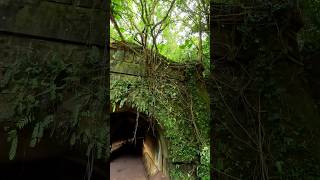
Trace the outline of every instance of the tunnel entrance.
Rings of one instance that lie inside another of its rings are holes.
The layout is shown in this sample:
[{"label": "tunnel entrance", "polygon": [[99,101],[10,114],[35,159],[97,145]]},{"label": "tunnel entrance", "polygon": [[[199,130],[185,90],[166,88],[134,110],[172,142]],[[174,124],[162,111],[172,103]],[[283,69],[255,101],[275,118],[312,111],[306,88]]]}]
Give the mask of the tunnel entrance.
[{"label": "tunnel entrance", "polygon": [[110,169],[110,180],[130,179],[132,180],[157,179],[169,179],[166,175],[166,150],[164,141],[161,137],[160,129],[148,119],[146,115],[132,111],[119,112],[111,113],[111,123],[110,134],[111,146]]}]

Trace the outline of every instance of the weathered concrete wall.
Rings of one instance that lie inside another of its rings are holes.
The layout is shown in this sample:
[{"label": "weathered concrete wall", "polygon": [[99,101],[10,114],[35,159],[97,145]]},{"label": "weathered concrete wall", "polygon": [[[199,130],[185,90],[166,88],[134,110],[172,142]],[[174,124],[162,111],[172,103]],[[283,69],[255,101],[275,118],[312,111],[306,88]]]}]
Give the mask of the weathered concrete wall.
[{"label": "weathered concrete wall", "polygon": [[[134,45],[129,45],[121,43],[116,42],[111,44],[110,55],[110,64],[111,80],[112,80],[126,76],[126,78],[142,77],[146,77],[145,58],[141,48]],[[185,80],[184,70],[186,66],[171,62],[164,58],[159,55],[155,63],[154,61],[155,66],[155,70],[152,75],[159,76],[171,77],[181,81]]]},{"label": "weathered concrete wall", "polygon": [[156,174],[160,172],[163,174],[168,176],[167,161],[168,159],[166,142],[165,141],[161,134],[158,131],[157,135],[157,139],[154,138],[149,135],[146,136],[144,140],[143,147],[143,158],[145,166],[147,170],[148,175],[151,177],[156,175]]},{"label": "weathered concrete wall", "polygon": [[[3,79],[6,68],[11,64],[27,56],[45,60],[52,57],[53,53],[58,54],[65,62],[82,61],[86,58],[92,49],[88,47],[94,45],[99,50],[101,61],[106,35],[105,31],[106,25],[106,13],[103,6],[102,1],[76,1],[72,3],[68,0],[44,1],[46,0],[8,0],[0,3],[0,79]],[[9,116],[12,112],[8,111],[9,107],[7,103],[0,103],[0,120]],[[11,95],[2,93],[0,97],[1,102],[6,102],[6,97]]]},{"label": "weathered concrete wall", "polygon": [[[0,82],[4,80],[4,76],[9,66],[18,61],[22,61],[26,58],[34,59],[36,61],[46,61],[56,55],[64,63],[84,62],[93,50],[97,55],[97,59],[102,62],[106,38],[106,32],[107,14],[105,1],[101,0],[5,0],[0,2]],[[17,95],[10,92],[1,92],[4,89],[0,89],[0,135],[4,135],[3,126],[9,122],[14,113],[11,107],[13,99]],[[0,157],[0,161],[3,162],[4,158],[8,159],[8,149],[6,146],[11,144],[6,142],[6,136],[1,136],[0,142],[1,146]],[[23,144],[29,144],[31,134],[25,133],[21,135]],[[17,159],[24,157],[23,151],[18,150]],[[31,154],[31,157],[41,157],[36,151],[32,151],[37,153]],[[18,149],[29,147],[26,145],[18,145]],[[47,152],[48,148],[44,144],[42,152]],[[59,154],[62,151],[53,150],[51,153]],[[68,102],[68,97],[64,100]],[[32,133],[28,129],[26,132]]]},{"label": "weathered concrete wall", "polygon": [[[200,96],[206,94],[206,90],[203,86],[203,83],[198,76],[202,73],[201,66],[194,64],[175,63],[163,57],[159,56],[155,59],[152,59],[154,67],[152,74],[148,77],[147,73],[151,68],[147,70],[144,54],[140,47],[130,44],[124,44],[120,42],[117,42],[111,45],[111,53],[110,51],[111,65],[110,69],[111,77],[111,87],[115,86],[115,94],[121,94],[121,96],[128,96],[128,99],[132,98],[128,94],[134,94],[135,92],[139,92],[139,86],[133,85],[134,88],[130,89],[131,88],[130,84],[135,84],[135,82],[146,82],[152,78],[157,85],[156,89],[165,93],[160,86],[167,83],[177,87],[177,94],[189,93],[181,89],[187,88],[189,81],[188,77],[190,69],[194,69],[197,77],[195,79],[199,80],[195,83],[194,88],[202,92]],[[179,154],[174,148],[178,147],[177,138],[194,139],[194,134],[190,137],[185,137],[189,135],[182,134],[181,137],[173,138],[168,138],[166,142],[165,137],[158,137],[157,142],[151,142],[147,138],[144,147],[144,151],[145,153],[144,160],[147,171],[151,176],[155,175],[159,169],[163,175],[174,174],[171,172],[181,171],[181,175],[190,171],[197,172],[192,170],[196,168],[196,164],[194,162],[197,157],[189,155],[187,160],[180,157],[176,158],[175,155]],[[154,120],[164,127],[163,132],[167,135],[169,131],[184,131],[178,128],[166,129],[165,125],[161,124],[166,122],[159,120]],[[127,107],[124,109],[115,105],[115,112],[125,111]],[[189,125],[189,122],[180,117],[176,120]],[[172,97],[168,97],[168,101],[180,103],[180,102]],[[185,146],[191,149],[190,146],[193,140],[187,141]],[[139,105],[132,103],[130,99],[128,105],[139,107]],[[121,83],[125,81],[130,85],[121,87]],[[117,89],[117,80],[119,80],[121,88]],[[200,121],[199,124],[203,124],[203,126],[207,127],[206,123]],[[162,106],[162,103],[167,104],[167,102],[160,102],[158,108]],[[173,106],[173,108],[178,108],[172,111],[180,111],[178,107]],[[169,119],[171,116],[168,111],[167,118]],[[193,128],[186,124],[185,128]],[[181,94],[182,98],[186,98],[186,96]],[[146,87],[141,87],[144,92]],[[141,98],[140,93],[137,102]],[[122,102],[116,100],[119,105]],[[142,99],[147,99],[147,97],[142,97]],[[189,112],[181,112],[181,114],[187,113]],[[178,167],[177,163],[182,165]],[[114,100],[119,98],[116,96]],[[202,121],[206,121],[205,117]],[[185,145],[180,144],[180,147]],[[111,89],[111,95],[113,90]],[[189,132],[189,129],[185,131]],[[126,100],[126,98],[121,100]]]},{"label": "weathered concrete wall", "polygon": [[101,3],[106,1],[96,0],[91,1],[85,0],[79,0],[75,1],[67,0],[6,0],[0,3],[0,31],[2,32],[15,33],[23,35],[34,36],[41,39],[48,38],[56,40],[69,41],[79,43],[103,46],[106,35],[105,30],[106,14],[104,11],[106,5]]}]

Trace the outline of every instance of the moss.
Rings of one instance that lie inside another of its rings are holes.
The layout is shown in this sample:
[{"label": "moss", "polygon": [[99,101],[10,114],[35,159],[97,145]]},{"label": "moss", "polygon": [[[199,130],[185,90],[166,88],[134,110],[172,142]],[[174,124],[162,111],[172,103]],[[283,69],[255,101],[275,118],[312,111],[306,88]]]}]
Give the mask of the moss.
[{"label": "moss", "polygon": [[[133,107],[140,111],[145,113],[152,117],[159,125],[163,129],[163,133],[168,142],[168,157],[170,162],[190,162],[189,167],[199,166],[195,164],[200,164],[198,157],[202,155],[202,159],[209,159],[209,153],[203,151],[204,147],[209,148],[209,96],[205,89],[202,85],[191,86],[187,83],[182,83],[178,81],[172,82],[172,80],[161,80],[154,84],[154,92],[149,90],[151,82],[147,82],[146,79],[142,79],[131,80],[123,78],[119,78],[111,80],[111,101],[115,107],[116,104],[127,105]],[[190,179],[194,178],[195,169],[190,169],[179,166],[174,166],[174,168],[170,169],[170,174],[173,179]],[[193,102],[193,115],[197,125],[198,130],[200,130],[200,136],[201,140],[204,144],[200,145],[198,137],[196,135],[193,123],[192,123],[190,107],[190,96]],[[208,169],[209,163],[208,161],[201,161],[206,165],[202,165],[202,171],[201,175],[205,176],[209,174]]]}]

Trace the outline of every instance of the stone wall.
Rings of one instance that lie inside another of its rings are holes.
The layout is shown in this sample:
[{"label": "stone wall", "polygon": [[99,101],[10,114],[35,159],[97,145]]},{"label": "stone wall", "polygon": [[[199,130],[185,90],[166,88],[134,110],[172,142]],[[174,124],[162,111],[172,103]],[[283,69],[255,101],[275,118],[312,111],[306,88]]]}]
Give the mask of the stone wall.
[{"label": "stone wall", "polygon": [[[147,77],[146,73],[145,60],[144,54],[139,46],[127,44],[124,44],[120,42],[114,42],[110,47],[110,64],[111,80],[115,78],[121,78],[125,77],[127,78],[132,77],[130,78],[139,77]],[[185,73],[184,75],[185,65],[183,64],[179,64],[168,60],[162,56],[158,55],[157,61],[152,63],[156,64],[155,65],[155,70],[152,75],[159,76],[163,76],[170,77],[176,79],[180,81],[185,81]]]}]

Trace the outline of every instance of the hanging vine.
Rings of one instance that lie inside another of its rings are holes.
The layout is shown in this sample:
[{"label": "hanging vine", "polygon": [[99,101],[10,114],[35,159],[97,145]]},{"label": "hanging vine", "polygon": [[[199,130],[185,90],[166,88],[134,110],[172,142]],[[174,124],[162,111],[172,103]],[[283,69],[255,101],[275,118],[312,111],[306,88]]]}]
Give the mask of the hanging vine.
[{"label": "hanging vine", "polygon": [[30,138],[30,147],[34,147],[40,142],[44,135],[49,136],[54,135],[64,141],[69,141],[70,145],[83,144],[87,144],[87,155],[89,156],[92,149],[96,149],[95,154],[97,158],[106,158],[106,140],[107,132],[105,131],[103,117],[106,112],[102,109],[106,102],[104,86],[99,85],[104,76],[99,72],[100,66],[97,60],[102,56],[97,48],[92,47],[83,62],[68,62],[68,58],[64,59],[53,52],[49,53],[46,59],[42,59],[36,51],[32,52],[21,52],[15,62],[6,69],[5,74],[5,78],[1,80],[0,92],[7,94],[11,102],[9,111],[13,113],[2,123],[5,124],[5,129],[8,133],[8,142],[11,142],[11,148],[9,154],[10,159],[14,158],[18,146],[19,132],[24,129],[29,128],[34,129]]},{"label": "hanging vine", "polygon": [[[189,179],[196,174],[202,177],[209,176],[209,129],[208,124],[209,118],[208,114],[209,110],[209,100],[205,89],[201,83],[197,83],[198,78],[188,78],[193,76],[198,77],[198,72],[194,70],[197,66],[191,63],[179,65],[183,67],[186,81],[181,81],[177,76],[176,78],[162,72],[161,70],[169,67],[170,63],[158,56],[153,55],[155,64],[152,65],[153,73],[146,77],[118,78],[112,78],[111,83],[111,102],[114,110],[118,107],[128,106],[137,109],[138,112],[147,114],[151,123],[156,124],[164,131],[164,135],[168,141],[169,154],[169,158],[174,166],[170,170],[171,176],[177,178],[184,178]],[[186,165],[190,165],[195,168],[186,171],[182,169],[181,163]],[[190,101],[194,103],[190,107]]]}]

